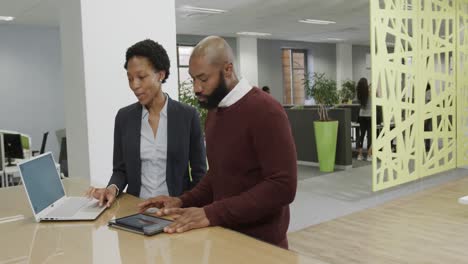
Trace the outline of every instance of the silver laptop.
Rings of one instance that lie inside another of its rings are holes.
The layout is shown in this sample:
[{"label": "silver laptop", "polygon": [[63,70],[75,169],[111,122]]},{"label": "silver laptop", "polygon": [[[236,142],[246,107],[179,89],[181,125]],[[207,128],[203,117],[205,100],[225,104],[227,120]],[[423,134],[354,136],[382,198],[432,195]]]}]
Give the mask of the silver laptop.
[{"label": "silver laptop", "polygon": [[107,208],[104,206],[99,206],[98,200],[85,197],[70,197],[66,196],[63,185],[56,167],[52,154],[49,152],[18,164],[20,175],[32,209],[36,221],[73,220],[94,220]]}]

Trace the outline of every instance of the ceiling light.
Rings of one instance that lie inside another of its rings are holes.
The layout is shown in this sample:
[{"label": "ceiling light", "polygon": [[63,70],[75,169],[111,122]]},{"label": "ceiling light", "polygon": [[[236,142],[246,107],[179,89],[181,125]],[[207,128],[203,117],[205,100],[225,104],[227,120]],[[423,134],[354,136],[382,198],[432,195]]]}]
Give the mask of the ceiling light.
[{"label": "ceiling light", "polygon": [[184,11],[196,12],[200,13],[217,14],[226,13],[227,11],[228,10],[215,9],[198,7],[188,6],[182,6],[180,9]]},{"label": "ceiling light", "polygon": [[237,32],[236,34],[240,35],[253,36],[270,36],[273,34],[269,33],[253,32]]},{"label": "ceiling light", "polygon": [[10,21],[14,20],[14,17],[10,16],[0,16],[0,20],[5,21]]},{"label": "ceiling light", "polygon": [[303,20],[299,20],[298,22],[305,23],[313,24],[326,25],[330,24],[334,24],[337,22],[331,21],[322,20],[308,19],[301,19]]}]

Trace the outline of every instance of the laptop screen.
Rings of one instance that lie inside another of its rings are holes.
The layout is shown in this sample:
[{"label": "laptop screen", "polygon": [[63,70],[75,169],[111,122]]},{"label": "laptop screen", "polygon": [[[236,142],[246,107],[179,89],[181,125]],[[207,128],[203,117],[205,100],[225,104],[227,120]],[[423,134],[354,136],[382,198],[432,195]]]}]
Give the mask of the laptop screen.
[{"label": "laptop screen", "polygon": [[45,155],[19,165],[21,172],[24,184],[28,193],[35,214],[37,214],[59,199],[63,197],[65,194],[51,153]]}]

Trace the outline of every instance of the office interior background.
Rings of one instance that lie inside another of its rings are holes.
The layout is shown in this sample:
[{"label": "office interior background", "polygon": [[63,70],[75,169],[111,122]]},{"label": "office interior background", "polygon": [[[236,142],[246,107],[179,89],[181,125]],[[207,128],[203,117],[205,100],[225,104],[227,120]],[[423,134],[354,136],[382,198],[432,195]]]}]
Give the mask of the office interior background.
[{"label": "office interior background", "polygon": [[[68,176],[88,179],[93,185],[104,186],[111,176],[114,117],[118,109],[136,101],[130,90],[123,65],[127,48],[139,40],[150,38],[165,46],[171,60],[171,76],[162,88],[172,99],[179,100],[180,89],[188,79],[188,59],[194,46],[207,35],[223,36],[235,51],[237,71],[257,87],[268,86],[273,97],[286,107],[298,151],[298,193],[291,207],[292,250],[308,252],[312,249],[326,250],[313,238],[332,239],[309,227],[407,197],[406,196],[466,178],[468,161],[468,96],[468,46],[467,42],[468,0],[355,0],[351,1],[271,0],[210,1],[206,0],[147,1],[99,1],[19,0],[0,2],[0,16],[15,16],[13,20],[0,22],[0,131],[17,131],[31,138],[30,152],[41,149],[45,132],[49,132],[45,147],[66,170]],[[360,106],[355,103],[340,105],[330,110],[331,116],[340,122],[334,172],[327,173],[319,171],[313,128],[315,100],[306,94],[303,83],[304,74],[319,72],[336,82],[338,90],[347,79],[355,82],[364,77],[372,84],[372,138],[374,153],[372,161],[357,161],[358,114]],[[431,120],[431,129],[426,128],[425,120]],[[66,150],[62,144],[66,137]]]},{"label": "office interior background", "polygon": [[[83,24],[79,25],[79,19],[66,12],[70,9],[71,14],[80,8],[72,6],[61,8],[60,1],[31,1],[6,2],[2,8],[5,12],[18,14],[14,21],[2,22],[2,77],[8,88],[2,89],[2,124],[4,129],[18,131],[32,136],[32,149],[39,149],[44,131],[50,131],[46,146],[58,160],[60,145],[54,134],[57,130],[66,129],[68,152],[70,174],[90,177],[93,182],[104,184],[108,179],[111,168],[113,121],[118,108],[135,101],[128,86],[123,65],[125,49],[143,37],[155,39],[165,46],[171,58],[173,75],[164,86],[165,91],[174,99],[178,99],[178,83],[189,78],[186,70],[188,54],[183,54],[204,37],[213,34],[225,37],[233,48],[237,59],[236,67],[254,86],[270,86],[272,96],[282,103],[304,105],[306,98],[302,85],[303,73],[322,72],[331,78],[358,80],[361,76],[370,79],[369,1],[362,1],[342,6],[338,3],[330,4],[319,1],[311,5],[309,1],[298,1],[288,4],[282,1],[267,3],[259,1],[242,1],[231,4],[221,2],[216,5],[222,11],[230,11],[217,14],[183,8],[194,3],[181,1],[175,3],[174,16],[151,18],[152,12],[140,13],[135,17],[150,16],[147,21],[142,22],[141,28],[156,25],[158,29],[148,33],[147,29],[137,29],[128,22],[133,17],[116,4],[116,14],[109,15],[102,27],[96,23],[101,17],[83,12]],[[289,78],[282,60],[284,51],[292,51],[303,60],[296,74],[296,87],[291,96],[291,87],[285,87],[284,78]],[[344,20],[335,24],[323,25],[300,23],[296,17],[305,18],[319,15],[323,10],[329,10],[328,20]],[[239,35],[242,31],[268,33],[267,37]],[[169,4],[159,3],[152,8],[161,11]],[[80,27],[83,34],[82,39],[75,39]],[[211,6],[210,1],[195,4]],[[10,118],[13,109],[18,118]],[[339,5],[341,12],[332,11]],[[178,66],[177,52],[181,58]],[[89,51],[78,52],[89,47]],[[22,107],[18,107],[18,102],[22,102]],[[107,27],[112,27],[111,33]]]}]

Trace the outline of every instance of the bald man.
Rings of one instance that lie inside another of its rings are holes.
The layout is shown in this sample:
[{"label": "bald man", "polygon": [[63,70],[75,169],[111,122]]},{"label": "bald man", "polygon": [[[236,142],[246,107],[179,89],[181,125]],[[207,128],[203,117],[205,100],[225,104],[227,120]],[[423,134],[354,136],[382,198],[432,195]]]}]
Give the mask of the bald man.
[{"label": "bald man", "polygon": [[251,86],[246,79],[239,80],[233,67],[234,57],[231,48],[223,38],[211,36],[204,39],[195,47],[189,62],[189,72],[193,79],[195,92],[201,105],[209,110],[205,130],[209,170],[207,174],[194,189],[178,197],[159,196],[138,204],[141,212],[151,207],[163,208],[156,213],[160,216],[167,215],[177,215],[173,224],[164,229],[168,233],[178,233],[209,226],[220,226],[232,229],[264,241],[288,249],[286,233],[289,223],[289,204],[294,200],[297,182],[296,151],[287,117],[283,107],[270,96],[259,89]]}]

